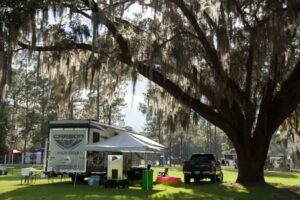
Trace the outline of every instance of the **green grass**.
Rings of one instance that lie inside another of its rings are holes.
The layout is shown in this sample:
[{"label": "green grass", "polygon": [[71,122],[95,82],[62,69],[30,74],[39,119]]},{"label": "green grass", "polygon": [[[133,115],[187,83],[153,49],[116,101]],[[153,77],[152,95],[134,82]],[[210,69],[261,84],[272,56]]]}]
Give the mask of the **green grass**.
[{"label": "green grass", "polygon": [[[153,190],[144,190],[137,186],[126,189],[108,189],[101,186],[89,186],[86,184],[77,184],[75,188],[70,180],[62,181],[56,178],[53,183],[48,183],[48,179],[38,179],[34,184],[28,185],[20,185],[20,174],[19,169],[16,169],[13,175],[0,176],[0,200],[21,200],[25,199],[32,200],[58,200],[62,199],[79,200],[91,200],[98,199],[111,200],[109,199],[122,200],[164,199],[168,200],[179,199],[203,199],[226,200],[252,200],[256,199],[275,200],[285,200],[283,199],[293,200],[300,199],[299,193],[300,187],[300,173],[266,172],[266,181],[271,184],[267,186],[253,185],[244,186],[234,183],[237,175],[237,171],[230,169],[224,169],[224,183],[220,184],[212,184],[207,181],[203,181],[200,183],[192,183],[188,185],[182,184],[169,185],[159,184],[155,184]],[[173,168],[169,170],[169,175],[183,177],[183,175],[180,168]],[[154,176],[156,176],[158,171],[163,171],[163,168],[154,168]]]}]

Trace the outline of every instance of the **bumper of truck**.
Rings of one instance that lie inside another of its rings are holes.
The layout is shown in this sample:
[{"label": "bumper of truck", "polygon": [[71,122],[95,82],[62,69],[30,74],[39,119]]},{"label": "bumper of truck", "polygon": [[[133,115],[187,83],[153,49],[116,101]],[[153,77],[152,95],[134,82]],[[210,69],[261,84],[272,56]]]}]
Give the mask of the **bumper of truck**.
[{"label": "bumper of truck", "polygon": [[184,175],[195,176],[210,176],[215,174],[215,172],[213,171],[183,171]]}]

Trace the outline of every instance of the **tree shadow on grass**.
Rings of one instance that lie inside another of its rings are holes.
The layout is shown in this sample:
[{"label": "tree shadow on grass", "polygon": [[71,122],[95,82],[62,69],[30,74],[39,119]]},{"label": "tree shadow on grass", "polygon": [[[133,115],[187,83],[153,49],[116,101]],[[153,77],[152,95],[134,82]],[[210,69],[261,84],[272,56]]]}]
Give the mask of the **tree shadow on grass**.
[{"label": "tree shadow on grass", "polygon": [[[264,173],[266,177],[270,177],[285,178],[295,178],[299,177],[296,175],[300,173],[295,172],[279,171],[265,171]],[[237,169],[226,168],[226,171],[235,172],[237,172]]]},{"label": "tree shadow on grass", "polygon": [[297,178],[297,174],[292,172],[283,172],[269,171],[265,171],[265,176],[270,177],[285,178]]},{"label": "tree shadow on grass", "polygon": [[239,199],[247,200],[247,199],[251,200],[255,199],[264,200],[287,200],[285,199],[294,200],[299,200],[300,198],[299,191],[291,190],[296,188],[294,186],[292,189],[286,188],[281,189],[269,184],[258,184],[242,185],[235,183],[220,183],[214,184],[207,181],[203,181],[199,182],[193,182],[189,184],[175,184],[171,187],[175,187],[177,192],[166,194],[162,193],[154,196],[154,199],[202,199],[225,200],[241,200]]},{"label": "tree shadow on grass", "polygon": [[[0,176],[0,181],[20,181],[21,183],[21,175],[19,174],[16,175],[16,174],[12,175],[8,175]],[[40,175],[37,175],[35,179],[36,180],[46,180],[48,179],[41,178]],[[54,181],[55,179],[55,181],[64,180],[65,182],[65,179],[62,179],[58,177],[55,177]],[[50,178],[49,180],[51,180]]]},{"label": "tree shadow on grass", "polygon": [[270,184],[267,183],[263,184],[244,184],[241,186],[245,187],[250,194],[263,195],[261,194],[268,196],[270,200],[271,199],[283,199],[294,200],[299,200],[300,198],[300,194],[295,191],[290,190],[288,186],[281,185],[281,186],[278,184]]},{"label": "tree shadow on grass", "polygon": [[91,199],[104,199],[102,200],[119,199],[133,200],[138,199],[146,199],[150,197],[156,193],[163,191],[159,189],[143,190],[139,187],[131,187],[127,189],[104,188],[103,186],[90,186],[86,184],[77,184],[74,188],[74,184],[69,181],[67,182],[62,182],[34,185],[36,184],[24,185],[19,184],[15,185],[16,189],[12,191],[0,194],[0,199],[3,200],[7,199],[12,200],[23,200],[27,199],[34,200],[51,200],[70,199],[74,200]]},{"label": "tree shadow on grass", "polygon": [[89,186],[85,184],[77,184],[75,188],[71,182],[63,182],[46,184],[32,185],[25,185],[21,187],[17,186],[15,190],[1,194],[0,195],[1,200],[9,199],[10,200],[21,200],[25,199],[36,200],[58,200],[62,199],[79,200],[94,200],[92,199],[117,200],[121,199],[128,200],[134,200],[155,199],[163,200],[186,199],[195,199],[231,200],[238,200],[242,199],[245,200],[249,199],[282,200],[286,199],[291,200],[299,200],[300,196],[294,192],[277,188],[271,185],[241,185],[234,183],[213,184],[205,181],[198,182],[200,183],[182,184],[184,183],[166,185],[160,184],[155,184],[153,190],[144,190],[139,187],[131,187],[128,189],[109,189],[102,186]]}]

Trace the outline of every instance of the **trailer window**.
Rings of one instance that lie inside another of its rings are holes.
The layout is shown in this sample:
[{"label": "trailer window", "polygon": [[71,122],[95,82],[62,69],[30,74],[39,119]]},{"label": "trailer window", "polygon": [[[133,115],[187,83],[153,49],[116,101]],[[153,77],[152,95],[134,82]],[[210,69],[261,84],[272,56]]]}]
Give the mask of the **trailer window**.
[{"label": "trailer window", "polygon": [[101,140],[104,140],[109,138],[105,136],[100,136]]},{"label": "trailer window", "polygon": [[100,140],[100,133],[97,132],[93,132],[93,143],[101,141]]}]

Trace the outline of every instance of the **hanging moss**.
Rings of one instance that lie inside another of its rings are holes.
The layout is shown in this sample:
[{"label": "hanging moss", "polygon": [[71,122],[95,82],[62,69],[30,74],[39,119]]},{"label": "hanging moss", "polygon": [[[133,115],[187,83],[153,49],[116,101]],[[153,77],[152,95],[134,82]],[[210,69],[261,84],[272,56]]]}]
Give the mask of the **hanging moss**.
[{"label": "hanging moss", "polygon": [[[247,89],[247,79],[248,57],[253,56],[250,91],[253,91],[250,101],[257,102],[262,95],[264,90],[258,84],[264,85],[270,78],[283,81],[295,64],[295,59],[298,55],[299,38],[294,36],[299,33],[299,14],[293,9],[295,2],[264,2],[260,3],[241,1],[193,0],[189,1],[130,1],[39,1],[35,0],[25,1],[10,1],[6,0],[2,2],[1,21],[0,70],[1,81],[0,90],[1,97],[5,96],[5,89],[9,84],[11,64],[14,50],[20,48],[19,41],[28,45],[28,57],[37,56],[32,53],[36,48],[45,46],[49,47],[58,46],[56,51],[42,51],[39,55],[39,70],[42,75],[47,75],[51,81],[63,75],[65,91],[70,91],[65,98],[70,98],[74,87],[94,89],[96,77],[101,77],[101,84],[104,88],[102,92],[110,97],[117,85],[129,77],[133,82],[133,92],[139,71],[138,64],[144,63],[148,66],[148,78],[153,79],[153,70],[160,72],[165,80],[169,80],[176,84],[181,90],[196,99],[207,98],[217,109],[226,98],[231,106],[236,100],[236,95],[232,88],[228,89],[231,79],[242,91]],[[170,114],[174,117],[178,109],[168,95],[161,92],[153,103],[158,106],[169,107]],[[277,61],[281,67],[271,74],[270,65],[274,60],[274,52],[281,56]],[[125,16],[133,6],[141,6],[141,13],[131,17]],[[83,43],[91,46],[91,49],[80,49],[74,48],[65,50],[67,46]],[[133,64],[129,66],[120,59],[124,54],[128,54]],[[128,46],[127,53],[121,48],[120,38],[124,39]],[[216,54],[214,58],[208,53],[206,45],[215,50]],[[220,68],[216,67],[216,60],[219,60]],[[207,40],[205,45],[202,37]],[[249,52],[250,46],[254,52]]]}]

